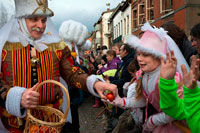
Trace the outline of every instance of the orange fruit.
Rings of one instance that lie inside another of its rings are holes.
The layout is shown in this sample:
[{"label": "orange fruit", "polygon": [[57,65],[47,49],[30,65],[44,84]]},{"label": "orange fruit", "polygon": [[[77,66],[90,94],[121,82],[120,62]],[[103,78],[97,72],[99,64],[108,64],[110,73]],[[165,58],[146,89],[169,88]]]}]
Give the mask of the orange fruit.
[{"label": "orange fruit", "polygon": [[31,125],[29,129],[29,132],[32,133],[38,133],[39,129],[39,126],[35,125]]},{"label": "orange fruit", "polygon": [[112,102],[115,98],[113,94],[114,93],[108,93],[106,96],[107,99]]}]

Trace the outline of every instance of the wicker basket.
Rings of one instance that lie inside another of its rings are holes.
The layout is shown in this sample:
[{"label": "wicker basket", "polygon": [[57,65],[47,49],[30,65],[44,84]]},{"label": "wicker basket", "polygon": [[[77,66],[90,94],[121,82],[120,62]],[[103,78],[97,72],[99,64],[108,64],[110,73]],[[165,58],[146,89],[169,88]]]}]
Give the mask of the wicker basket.
[{"label": "wicker basket", "polygon": [[52,80],[47,80],[43,82],[42,82],[37,86],[36,91],[44,84],[49,83],[53,83],[61,87],[64,91],[66,95],[67,99],[67,105],[65,114],[64,114],[60,111],[51,107],[45,106],[40,106],[40,105],[34,109],[28,109],[27,112],[26,124],[25,126],[24,133],[60,133],[64,124],[66,120],[67,115],[69,110],[70,102],[69,95],[67,89],[60,83],[56,81]]}]

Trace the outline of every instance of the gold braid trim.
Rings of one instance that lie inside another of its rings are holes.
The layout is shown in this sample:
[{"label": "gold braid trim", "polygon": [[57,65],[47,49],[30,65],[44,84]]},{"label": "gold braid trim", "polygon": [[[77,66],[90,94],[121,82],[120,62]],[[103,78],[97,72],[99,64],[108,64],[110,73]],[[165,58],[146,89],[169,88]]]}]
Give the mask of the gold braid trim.
[{"label": "gold braid trim", "polygon": [[42,13],[46,13],[46,9],[47,10],[52,14],[50,15],[54,16],[54,12],[45,5],[47,5],[47,1],[45,0],[36,0],[37,3],[39,7],[38,7],[33,11],[32,15],[33,15],[40,9],[44,12]]},{"label": "gold braid trim", "polygon": [[[65,47],[69,47],[64,43],[66,42],[61,41],[57,43],[53,43],[49,44],[44,43],[47,47],[48,45],[48,47],[50,51],[54,51],[59,49],[60,50],[64,49]],[[10,51],[24,48],[24,47],[20,42],[14,43],[10,42],[6,42],[6,43],[3,48],[4,49],[8,51]]]}]

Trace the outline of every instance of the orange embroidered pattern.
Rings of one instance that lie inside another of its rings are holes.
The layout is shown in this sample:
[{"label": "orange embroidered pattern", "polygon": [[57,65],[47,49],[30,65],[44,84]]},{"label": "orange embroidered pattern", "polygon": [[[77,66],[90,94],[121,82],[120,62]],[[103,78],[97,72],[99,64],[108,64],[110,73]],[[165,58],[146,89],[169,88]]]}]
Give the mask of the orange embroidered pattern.
[{"label": "orange embroidered pattern", "polygon": [[2,52],[2,61],[4,61],[7,55],[7,51],[3,49]]},{"label": "orange embroidered pattern", "polygon": [[79,83],[81,82],[77,82],[76,85],[77,88],[82,88],[81,84]]},{"label": "orange embroidered pattern", "polygon": [[72,67],[72,71],[73,73],[77,71],[77,68],[76,67]]},{"label": "orange embroidered pattern", "polygon": [[55,50],[56,55],[59,61],[62,59],[63,54],[62,50]]}]

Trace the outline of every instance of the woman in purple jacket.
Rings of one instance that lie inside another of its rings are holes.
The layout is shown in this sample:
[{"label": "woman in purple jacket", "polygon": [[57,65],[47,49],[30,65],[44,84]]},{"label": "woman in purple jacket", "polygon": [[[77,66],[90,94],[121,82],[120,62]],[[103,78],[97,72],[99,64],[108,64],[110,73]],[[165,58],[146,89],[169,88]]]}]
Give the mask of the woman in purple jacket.
[{"label": "woman in purple jacket", "polygon": [[107,61],[107,65],[105,66],[100,65],[98,66],[99,70],[99,72],[100,74],[108,70],[115,69],[116,69],[120,66],[121,60],[120,60],[118,56],[117,58],[115,51],[111,50],[108,50],[106,54]]}]

